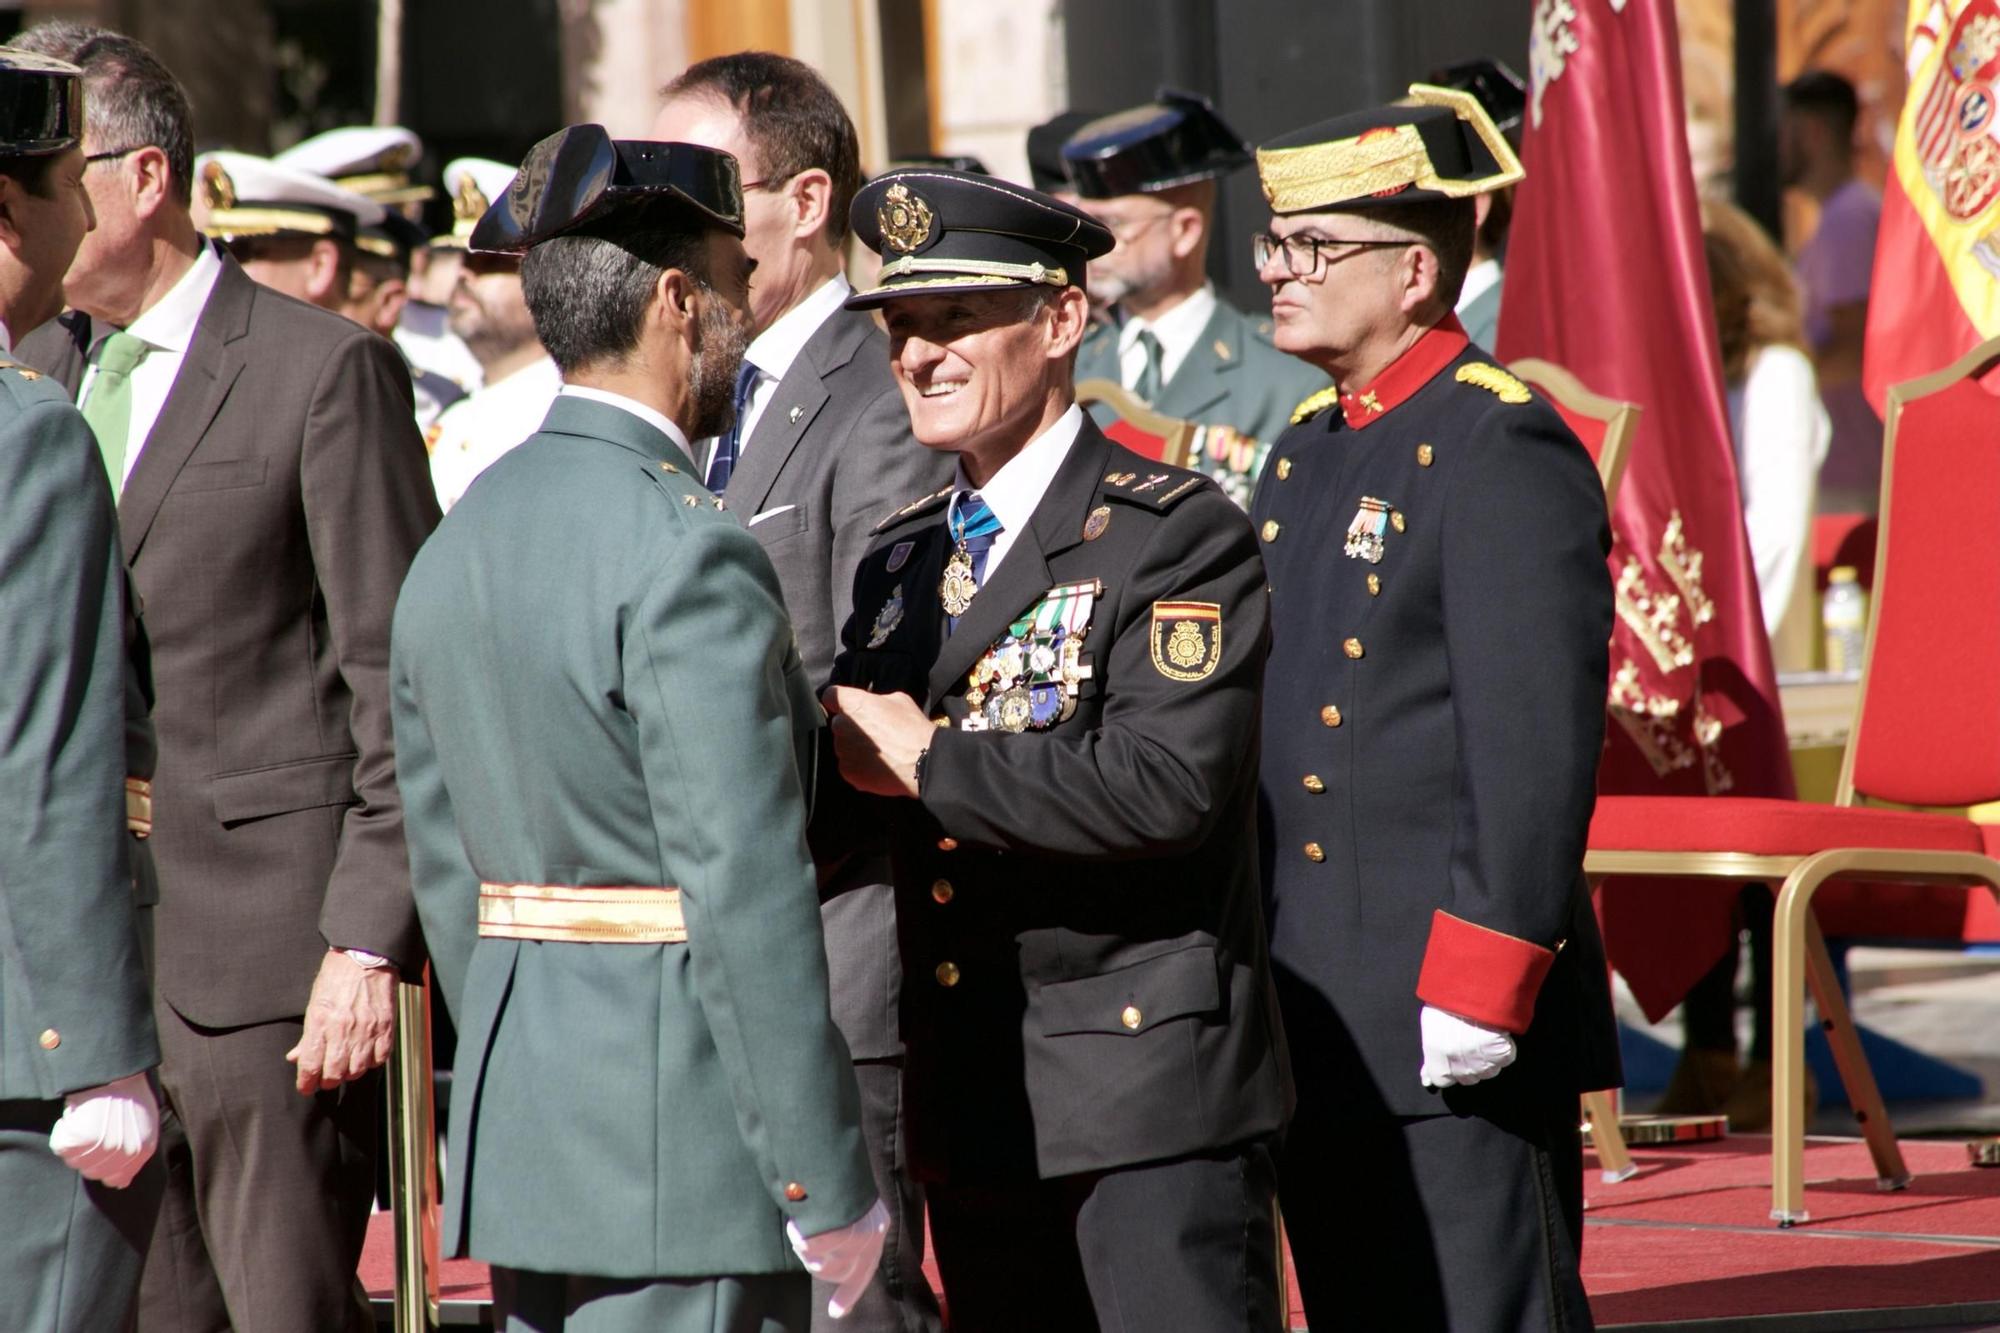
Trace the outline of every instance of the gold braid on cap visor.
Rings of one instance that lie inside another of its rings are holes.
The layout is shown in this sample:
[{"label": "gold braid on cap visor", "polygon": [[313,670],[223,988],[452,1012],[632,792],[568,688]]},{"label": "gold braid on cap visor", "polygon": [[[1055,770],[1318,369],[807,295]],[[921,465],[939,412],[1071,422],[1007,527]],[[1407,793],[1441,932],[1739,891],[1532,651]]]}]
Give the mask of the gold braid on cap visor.
[{"label": "gold braid on cap visor", "polygon": [[289,232],[321,236],[334,235],[337,230],[334,219],[322,213],[273,207],[254,207],[211,208],[202,227],[206,235],[224,240],[239,236],[271,235]]},{"label": "gold braid on cap visor", "polygon": [[1025,264],[964,259],[927,259],[906,255],[882,266],[877,277],[878,285],[909,273],[929,273],[959,275],[965,281],[1019,281],[1063,287],[1070,285],[1066,269],[1060,266],[1051,267],[1039,263]]}]

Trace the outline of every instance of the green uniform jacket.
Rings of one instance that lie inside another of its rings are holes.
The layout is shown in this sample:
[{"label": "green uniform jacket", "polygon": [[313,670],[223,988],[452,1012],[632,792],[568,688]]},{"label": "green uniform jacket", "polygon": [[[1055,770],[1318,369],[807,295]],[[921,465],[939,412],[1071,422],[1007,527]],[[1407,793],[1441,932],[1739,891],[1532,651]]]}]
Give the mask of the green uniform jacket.
[{"label": "green uniform jacket", "polygon": [[[694,480],[693,465],[665,434],[617,406],[564,396],[537,433],[483,474],[418,554],[397,604],[392,641],[392,705],[417,907],[442,994],[459,1027],[443,1237],[445,1250],[520,1269],[618,1277],[688,1277],[795,1269],[782,1226],[788,1216],[808,1235],[857,1220],[876,1196],[858,1129],[858,1098],[846,1049],[833,1025],[800,776],[820,714],[795,648],[772,567],[756,542]],[[551,943],[478,937],[475,900],[481,883],[680,887],[688,934],[686,944]]]},{"label": "green uniform jacket", "polygon": [[[1237,504],[1247,507],[1251,488],[1273,441],[1285,431],[1301,401],[1331,383],[1323,372],[1273,347],[1270,320],[1252,318],[1218,297],[1215,311],[1195,343],[1151,406],[1165,416],[1232,428],[1256,444],[1218,439],[1208,441],[1202,458],[1189,460],[1190,466],[1212,477]],[[1099,377],[1121,384],[1117,326],[1098,324],[1088,332],[1080,348],[1075,375],[1077,382]]]},{"label": "green uniform jacket", "polygon": [[[128,773],[128,690],[137,686],[128,668],[126,591],[113,503],[94,437],[60,385],[0,359],[0,680],[0,1100],[56,1098],[155,1066],[159,1055],[136,923],[132,841],[126,832],[124,780]],[[151,750],[142,712],[129,739],[135,755]]]}]

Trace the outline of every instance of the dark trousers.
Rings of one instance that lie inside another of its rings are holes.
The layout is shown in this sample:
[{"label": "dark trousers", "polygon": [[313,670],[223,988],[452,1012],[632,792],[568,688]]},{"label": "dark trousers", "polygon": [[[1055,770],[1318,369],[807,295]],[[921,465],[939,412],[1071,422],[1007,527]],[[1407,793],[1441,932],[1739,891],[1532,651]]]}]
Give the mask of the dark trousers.
[{"label": "dark trousers", "polygon": [[813,1333],[940,1333],[943,1324],[936,1298],[922,1269],[925,1247],[924,1190],[910,1176],[906,1159],[902,1098],[903,1062],[899,1059],[857,1060],[853,1066],[860,1092],[862,1129],[878,1191],[891,1217],[877,1277],[854,1308],[837,1322],[827,1314],[827,1302],[836,1289],[830,1284],[813,1282],[812,1325]]},{"label": "dark trousers", "polygon": [[1589,1330],[1592,1324],[1579,1273],[1582,1220],[1582,1164],[1574,1093],[1523,1109],[1484,1095],[1462,1100],[1487,1104],[1494,1114],[1340,1119],[1316,1114],[1304,1088],[1278,1168],[1283,1212],[1308,1322],[1315,1333],[1341,1329],[1483,1333],[1502,1330]]},{"label": "dark trousers", "polygon": [[930,1186],[927,1191],[933,1235],[952,1333],[1143,1333],[1185,1329],[1213,1333],[1276,1333],[1280,1324],[1273,1211],[1274,1171],[1269,1148],[1256,1144],[1222,1153],[1012,1186]]},{"label": "dark trousers", "polygon": [[531,1272],[495,1266],[491,1269],[496,1333],[804,1333],[811,1294],[804,1272],[689,1279],[624,1279]]},{"label": "dark trousers", "polygon": [[12,1333],[116,1333],[130,1327],[139,1277],[160,1204],[163,1174],[156,1155],[124,1190],[84,1179],[52,1152],[47,1139],[65,1105],[59,1100],[0,1101],[0,1328]]},{"label": "dark trousers", "polygon": [[307,1098],[296,1091],[294,1067],[283,1058],[303,1031],[298,1019],[227,1029],[198,1028],[163,1003],[156,1004],[163,1058],[161,1077],[167,1104],[160,1145],[167,1170],[166,1196],[141,1286],[139,1333],[371,1333],[374,1322],[356,1274],[372,1200],[375,1141],[382,1093],[377,1073]]}]

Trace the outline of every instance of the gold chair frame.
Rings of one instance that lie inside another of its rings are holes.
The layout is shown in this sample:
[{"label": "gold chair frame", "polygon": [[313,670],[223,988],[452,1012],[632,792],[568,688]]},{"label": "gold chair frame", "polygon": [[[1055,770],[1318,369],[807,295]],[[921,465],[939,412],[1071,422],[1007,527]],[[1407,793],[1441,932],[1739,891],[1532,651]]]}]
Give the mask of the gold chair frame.
[{"label": "gold chair frame", "polygon": [[1176,467],[1189,467],[1196,435],[1201,428],[1199,423],[1165,415],[1155,410],[1117,382],[1104,378],[1091,378],[1074,386],[1078,404],[1104,403],[1121,419],[1148,433],[1161,437],[1165,443],[1163,462]]},{"label": "gold chair frame", "polygon": [[[1772,1217],[1782,1229],[1809,1219],[1804,1203],[1804,991],[1810,987],[1838,1071],[1875,1166],[1879,1189],[1898,1190],[1911,1180],[1810,903],[1822,885],[1840,880],[1985,888],[2000,901],[2000,862],[1977,853],[1840,847],[1799,855],[1601,849],[1586,853],[1585,869],[1593,885],[1611,876],[1656,876],[1780,884],[1774,916],[1772,1131]],[[1979,346],[1942,371],[1892,387],[1888,397],[1877,557],[1877,595],[1870,608],[1863,673],[1834,805],[1855,807],[1854,771],[1884,587],[1891,573],[1888,559],[1896,436],[1904,405],[1948,388],[2000,359],[2000,337]]]}]

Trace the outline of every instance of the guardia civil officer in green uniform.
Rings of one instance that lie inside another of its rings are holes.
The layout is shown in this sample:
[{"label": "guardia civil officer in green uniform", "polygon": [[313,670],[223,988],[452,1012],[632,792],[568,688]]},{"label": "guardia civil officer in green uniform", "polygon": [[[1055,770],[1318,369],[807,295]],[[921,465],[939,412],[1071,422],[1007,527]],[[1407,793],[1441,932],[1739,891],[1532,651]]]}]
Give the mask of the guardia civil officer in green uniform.
[{"label": "guardia civil officer in green uniform", "polygon": [[443,995],[459,1027],[443,1249],[492,1263],[499,1327],[539,1332],[806,1329],[810,1268],[836,1284],[835,1313],[851,1305],[874,1272],[886,1221],[862,1145],[850,1057],[832,1023],[802,784],[819,718],[770,564],[753,538],[696,481],[688,439],[725,430],[747,330],[741,191],[735,158],[690,144],[619,141],[586,124],[539,143],[471,235],[473,251],[520,255],[528,308],[565,381],[540,430],[481,475],[419,553],[399,598],[392,644],[393,710],[417,906]]},{"label": "guardia civil officer in green uniform", "polygon": [[0,48],[0,644],[0,955],[0,1327],[12,1333],[100,1333],[126,1326],[161,1196],[157,1106],[149,1072],[160,1060],[143,957],[139,884],[153,889],[146,855],[152,752],[143,645],[132,611],[109,484],[94,436],[61,387],[11,360],[12,338],[60,313],[63,275],[94,218],[83,184],[81,71],[66,63]]},{"label": "guardia civil officer in green uniform", "polygon": [[1200,454],[1188,464],[1214,477],[1230,497],[1245,505],[1268,449],[1302,399],[1327,386],[1324,373],[1273,348],[1270,320],[1250,317],[1219,296],[1206,276],[1219,180],[1250,161],[1248,145],[1199,97],[1162,88],[1155,101],[1087,123],[1062,144],[1062,157],[1080,205],[1116,237],[1116,248],[1090,265],[1093,295],[1110,306],[1113,324],[1092,329],[1078,354],[1077,380],[1108,379],[1121,384],[1161,414],[1202,424]]},{"label": "guardia civil officer in green uniform", "polygon": [[1521,178],[1516,158],[1470,93],[1418,85],[1408,103],[1356,113],[1274,140],[1257,154],[1272,221],[1253,248],[1273,301],[1278,343],[1340,382],[1277,442],[1252,507],[1270,579],[1274,646],[1263,704],[1263,849],[1276,973],[1300,1096],[1280,1169],[1284,1215],[1313,1328],[1584,1330],[1591,1322],[1578,1272],[1582,1202],[1576,1095],[1619,1081],[1603,949],[1581,868],[1602,734],[1612,603],[1604,496],[1592,461],[1556,412],[1468,340],[1451,308],[1472,255],[1475,195]]},{"label": "guardia civil officer in green uniform", "polygon": [[856,196],[853,229],[885,259],[877,284],[848,303],[881,309],[916,441],[957,455],[955,483],[890,513],[857,574],[855,608],[827,698],[841,774],[869,800],[819,816],[852,832],[887,826],[906,979],[902,994],[912,1169],[923,1180],[953,1329],[1260,1330],[1277,1328],[1270,1148],[1289,1098],[1254,879],[1257,701],[1268,643],[1263,572],[1245,516],[1203,475],[1146,460],[1109,441],[1073,402],[1072,361],[1086,322],[1085,264],[1110,248],[1110,234],[1080,211],[991,177],[915,168],[879,177]]}]

